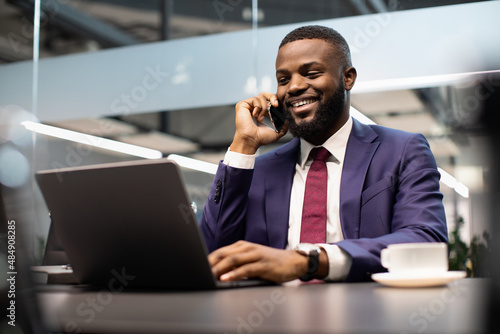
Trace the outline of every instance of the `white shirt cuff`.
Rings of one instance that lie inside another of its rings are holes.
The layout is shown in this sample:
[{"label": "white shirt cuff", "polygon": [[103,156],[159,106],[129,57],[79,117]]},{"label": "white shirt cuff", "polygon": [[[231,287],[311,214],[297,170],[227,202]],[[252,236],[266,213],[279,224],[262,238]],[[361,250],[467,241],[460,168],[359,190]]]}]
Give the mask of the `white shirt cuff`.
[{"label": "white shirt cuff", "polygon": [[229,148],[225,155],[223,162],[225,165],[236,168],[245,169],[253,169],[255,164],[256,154],[250,155],[243,154],[231,151]]},{"label": "white shirt cuff", "polygon": [[325,250],[328,257],[329,265],[329,272],[325,280],[334,281],[338,281],[345,280],[349,273],[352,263],[352,259],[350,255],[346,252],[336,245],[328,244],[316,244],[321,247]]}]

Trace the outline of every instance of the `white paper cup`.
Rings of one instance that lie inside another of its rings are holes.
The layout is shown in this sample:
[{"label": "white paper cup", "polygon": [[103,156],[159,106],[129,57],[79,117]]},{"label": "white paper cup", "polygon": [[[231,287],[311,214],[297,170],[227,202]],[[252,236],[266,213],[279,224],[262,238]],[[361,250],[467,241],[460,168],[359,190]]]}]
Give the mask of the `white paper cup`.
[{"label": "white paper cup", "polygon": [[381,263],[390,273],[399,274],[438,274],[448,271],[448,249],[446,243],[406,243],[404,244],[393,244],[389,246],[381,251]]}]

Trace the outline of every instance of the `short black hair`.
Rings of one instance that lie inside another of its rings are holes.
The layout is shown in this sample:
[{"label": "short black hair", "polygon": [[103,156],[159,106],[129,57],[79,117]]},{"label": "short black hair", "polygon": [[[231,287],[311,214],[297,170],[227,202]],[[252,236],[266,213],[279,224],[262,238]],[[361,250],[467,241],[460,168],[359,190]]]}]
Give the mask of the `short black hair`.
[{"label": "short black hair", "polygon": [[286,35],[279,46],[279,49],[288,43],[299,40],[308,39],[319,39],[324,40],[332,44],[335,55],[339,58],[344,70],[352,66],[350,50],[346,41],[340,33],[333,29],[328,27],[316,25],[309,25],[300,27],[292,31]]}]

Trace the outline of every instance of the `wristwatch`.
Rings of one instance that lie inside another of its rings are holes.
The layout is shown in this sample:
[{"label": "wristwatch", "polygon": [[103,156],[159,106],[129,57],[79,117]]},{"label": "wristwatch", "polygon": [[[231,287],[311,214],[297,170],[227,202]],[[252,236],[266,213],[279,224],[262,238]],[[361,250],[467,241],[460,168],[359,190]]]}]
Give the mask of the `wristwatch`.
[{"label": "wristwatch", "polygon": [[296,251],[300,254],[308,257],[308,267],[307,272],[303,276],[299,277],[301,281],[309,281],[315,278],[316,275],[319,268],[319,256],[321,252],[321,247],[314,244],[308,243],[301,243],[295,247],[295,251]]}]

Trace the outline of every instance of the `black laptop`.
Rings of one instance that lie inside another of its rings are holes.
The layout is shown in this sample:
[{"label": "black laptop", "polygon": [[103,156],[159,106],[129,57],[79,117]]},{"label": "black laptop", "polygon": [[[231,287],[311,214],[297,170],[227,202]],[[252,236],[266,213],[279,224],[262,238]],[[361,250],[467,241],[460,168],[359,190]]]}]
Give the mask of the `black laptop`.
[{"label": "black laptop", "polygon": [[183,182],[179,167],[175,162],[164,158],[153,160],[139,160],[42,171],[36,172],[36,178],[51,214],[53,224],[78,282],[117,290],[130,287],[176,289],[212,289],[223,287],[264,284],[269,282],[257,280],[247,280],[224,284],[213,277],[207,258],[207,250]]}]

